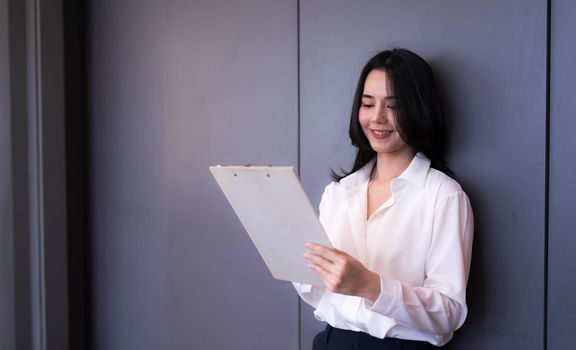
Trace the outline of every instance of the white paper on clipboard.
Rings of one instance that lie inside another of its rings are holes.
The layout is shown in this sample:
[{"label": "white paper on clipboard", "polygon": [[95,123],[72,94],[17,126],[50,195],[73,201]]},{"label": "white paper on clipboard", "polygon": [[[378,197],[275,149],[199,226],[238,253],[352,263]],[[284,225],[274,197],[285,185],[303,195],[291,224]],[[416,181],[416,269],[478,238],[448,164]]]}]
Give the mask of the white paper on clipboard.
[{"label": "white paper on clipboard", "polygon": [[308,267],[308,262],[303,256],[307,250],[304,246],[304,242],[313,242],[332,247],[330,242],[322,227],[316,214],[297,177],[291,167],[253,166],[211,166],[210,170],[256,247],[274,278],[284,280],[322,286],[324,285],[322,279]]}]

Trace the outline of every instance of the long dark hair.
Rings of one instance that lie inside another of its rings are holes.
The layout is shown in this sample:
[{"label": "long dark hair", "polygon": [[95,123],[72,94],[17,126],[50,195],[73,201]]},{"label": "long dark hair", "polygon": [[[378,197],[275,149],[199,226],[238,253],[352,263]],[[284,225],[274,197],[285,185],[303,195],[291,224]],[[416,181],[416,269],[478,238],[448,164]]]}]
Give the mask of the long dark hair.
[{"label": "long dark hair", "polygon": [[360,169],[376,156],[376,152],[372,148],[361,127],[358,117],[366,77],[373,70],[380,70],[386,72],[395,96],[397,110],[396,121],[399,133],[403,140],[416,152],[422,152],[430,159],[432,167],[451,175],[451,171],[447,166],[445,158],[447,146],[447,135],[443,112],[432,71],[426,61],[414,53],[405,49],[398,48],[380,52],[369,60],[361,72],[355,94],[350,119],[349,134],[352,145],[357,148],[356,156],[352,169],[341,174],[332,171],[331,176],[335,181],[339,181],[343,178]]}]

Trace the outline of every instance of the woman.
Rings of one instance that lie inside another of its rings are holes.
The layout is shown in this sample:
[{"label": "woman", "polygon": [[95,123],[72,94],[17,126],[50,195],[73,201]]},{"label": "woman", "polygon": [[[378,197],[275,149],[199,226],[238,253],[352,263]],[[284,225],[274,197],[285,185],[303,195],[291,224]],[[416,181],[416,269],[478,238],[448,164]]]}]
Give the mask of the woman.
[{"label": "woman", "polygon": [[446,135],[442,112],[431,70],[422,58],[404,48],[380,52],[368,62],[361,73],[354,99],[349,132],[352,143],[358,150],[352,170],[342,175],[333,174],[334,181],[325,188],[320,205],[320,219],[335,249],[312,243],[306,243],[310,268],[319,274],[326,285],[322,287],[293,283],[302,299],[315,308],[315,318],[327,322],[326,330],[315,336],[313,349],[427,349],[445,345],[465,320],[467,313],[465,293],[470,263],[473,231],[473,218],[469,200],[457,182],[444,174],[449,172],[445,162]]}]

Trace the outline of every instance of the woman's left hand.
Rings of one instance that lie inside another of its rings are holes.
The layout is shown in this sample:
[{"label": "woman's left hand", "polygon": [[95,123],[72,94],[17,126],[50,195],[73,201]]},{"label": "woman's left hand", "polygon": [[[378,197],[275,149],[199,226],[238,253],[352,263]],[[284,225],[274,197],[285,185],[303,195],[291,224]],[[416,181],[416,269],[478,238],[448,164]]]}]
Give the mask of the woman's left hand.
[{"label": "woman's left hand", "polygon": [[371,301],[375,302],[380,293],[380,278],[378,274],[368,269],[360,262],[343,251],[308,242],[304,246],[312,252],[307,253],[303,256],[310,261],[309,267],[320,275],[326,286],[330,291],[342,294],[362,297]]}]

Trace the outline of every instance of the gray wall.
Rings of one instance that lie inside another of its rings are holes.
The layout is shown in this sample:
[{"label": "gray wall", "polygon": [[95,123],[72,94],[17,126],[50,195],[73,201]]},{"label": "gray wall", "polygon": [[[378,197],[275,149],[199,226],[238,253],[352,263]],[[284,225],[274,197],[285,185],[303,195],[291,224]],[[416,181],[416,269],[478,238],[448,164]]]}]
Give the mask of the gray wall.
[{"label": "gray wall", "polygon": [[[431,62],[447,95],[451,117],[453,144],[450,160],[453,169],[471,198],[476,218],[474,256],[469,291],[470,315],[463,329],[456,334],[454,346],[464,349],[540,349],[543,343],[544,277],[544,205],[546,85],[546,2],[533,0],[508,1],[504,7],[501,1],[365,1],[357,2],[324,0],[320,1],[303,1],[301,6],[302,126],[302,180],[307,191],[317,200],[328,178],[328,168],[350,167],[352,161],[347,132],[348,117],[357,77],[364,62],[379,49],[391,45],[410,47],[420,53]],[[303,327],[302,348],[306,347],[320,327],[314,319],[308,306],[302,309]]]},{"label": "gray wall", "polygon": [[287,283],[273,280],[206,169],[209,165],[250,163],[300,166],[302,184],[316,205],[331,169],[349,168],[353,154],[346,132],[353,91],[362,64],[379,49],[392,45],[412,48],[433,63],[446,99],[452,127],[451,167],[471,198],[476,218],[476,232],[469,292],[470,316],[452,343],[454,349],[543,349],[546,340],[544,331],[547,320],[551,339],[548,349],[564,349],[568,341],[565,320],[573,320],[574,308],[569,291],[575,287],[562,276],[573,275],[574,262],[565,243],[574,242],[567,228],[574,227],[573,215],[569,217],[569,187],[574,165],[558,160],[574,153],[575,144],[567,137],[574,124],[568,112],[575,109],[564,96],[575,83],[568,42],[574,29],[569,19],[575,10],[564,0],[554,10],[552,83],[562,88],[553,89],[550,212],[550,319],[545,316],[546,268],[546,2],[541,0],[479,1],[328,1],[250,1],[105,0],[89,2],[90,65],[92,274],[95,349],[175,349],[194,348],[283,349],[310,348],[312,336],[322,327]]},{"label": "gray wall", "polygon": [[92,227],[94,340],[96,349],[227,349],[296,349],[298,340],[297,296],[288,283],[273,280],[208,171],[208,166],[218,164],[297,164],[297,73],[296,2],[259,0],[247,1],[92,1],[90,8],[90,50],[91,110]]},{"label": "gray wall", "polygon": [[0,349],[14,349],[14,309],[13,238],[12,222],[11,159],[11,138],[9,72],[9,55],[8,26],[8,5],[7,0],[0,0]]},{"label": "gray wall", "polygon": [[550,80],[551,84],[550,109],[550,162],[549,267],[548,299],[549,303],[548,334],[548,349],[569,349],[574,347],[573,326],[576,322],[576,304],[574,300],[576,268],[576,237],[575,233],[576,221],[574,199],[576,195],[576,139],[574,135],[576,128],[576,100],[573,95],[576,88],[576,51],[573,40],[576,36],[576,24],[574,20],[576,12],[576,2],[568,0],[554,0],[552,6],[551,71]]}]

